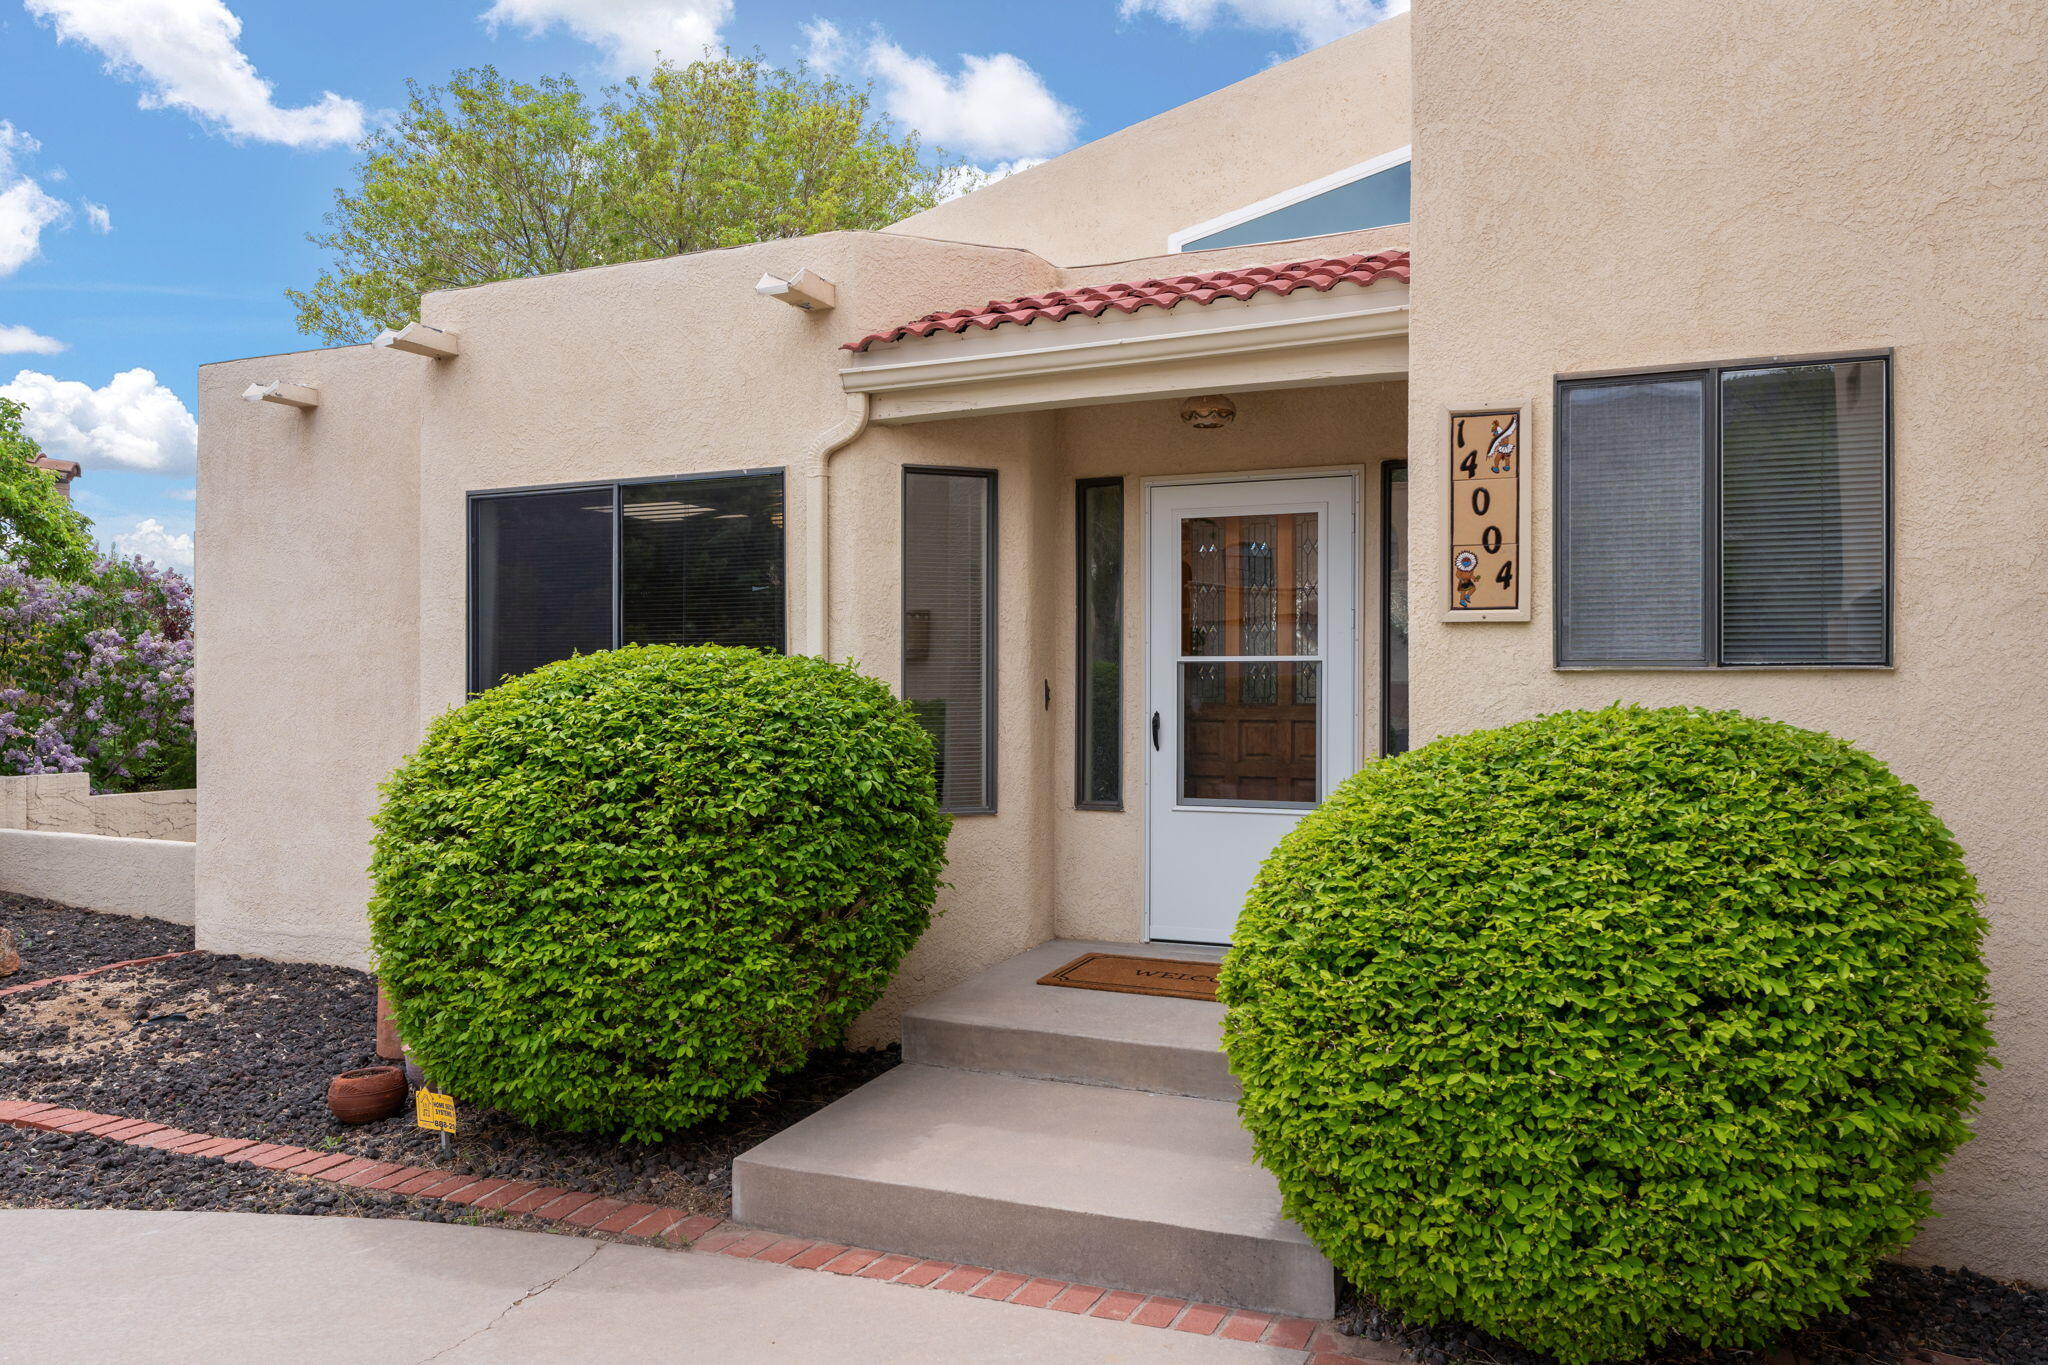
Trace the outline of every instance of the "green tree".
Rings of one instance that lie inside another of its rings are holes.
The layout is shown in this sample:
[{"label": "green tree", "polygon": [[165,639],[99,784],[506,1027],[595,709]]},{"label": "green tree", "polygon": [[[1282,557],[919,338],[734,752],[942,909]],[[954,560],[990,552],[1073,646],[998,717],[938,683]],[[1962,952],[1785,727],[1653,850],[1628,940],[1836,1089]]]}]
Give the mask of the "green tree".
[{"label": "green tree", "polygon": [[0,396],[0,555],[35,576],[71,580],[82,578],[96,562],[88,520],[64,497],[52,472],[33,465],[43,452],[22,428],[23,405]]},{"label": "green tree", "polygon": [[900,133],[872,108],[872,89],[728,54],[678,66],[664,60],[649,75],[605,90],[595,104],[566,75],[530,83],[506,80],[491,66],[457,71],[444,87],[409,84],[410,101],[400,118],[361,143],[356,189],[339,191],[325,231],[309,236],[333,261],[308,290],[288,290],[302,331],[339,344],[414,319],[423,292],[832,230],[878,228],[930,206],[961,173],[961,166],[930,160],[914,134]]}]

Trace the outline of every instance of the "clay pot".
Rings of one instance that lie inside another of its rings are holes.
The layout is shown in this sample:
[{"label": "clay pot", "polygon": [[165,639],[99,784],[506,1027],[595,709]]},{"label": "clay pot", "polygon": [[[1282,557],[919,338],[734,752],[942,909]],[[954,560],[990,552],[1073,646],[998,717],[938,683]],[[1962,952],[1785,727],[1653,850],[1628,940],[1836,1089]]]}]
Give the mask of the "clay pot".
[{"label": "clay pot", "polygon": [[343,1123],[360,1124],[381,1120],[398,1112],[406,1099],[407,1085],[404,1069],[396,1066],[379,1066],[352,1070],[336,1076],[330,1083],[327,1096],[328,1107],[335,1118]]}]

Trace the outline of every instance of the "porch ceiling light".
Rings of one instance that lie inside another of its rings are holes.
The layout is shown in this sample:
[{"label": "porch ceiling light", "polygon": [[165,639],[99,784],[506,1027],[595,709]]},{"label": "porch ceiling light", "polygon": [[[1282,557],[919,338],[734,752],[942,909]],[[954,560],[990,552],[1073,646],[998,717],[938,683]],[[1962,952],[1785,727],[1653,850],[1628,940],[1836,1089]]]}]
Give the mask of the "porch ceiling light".
[{"label": "porch ceiling light", "polygon": [[836,285],[805,267],[787,280],[765,273],[755,286],[757,294],[776,299],[806,311],[827,312],[836,306]]},{"label": "porch ceiling light", "polygon": [[275,381],[268,383],[252,383],[243,391],[244,401],[273,403],[305,410],[316,408],[320,401],[319,389],[315,386],[282,381]]},{"label": "porch ceiling light", "polygon": [[1233,399],[1221,394],[1184,399],[1180,412],[1181,420],[1190,426],[1199,429],[1217,429],[1229,425],[1237,415]]},{"label": "porch ceiling light", "polygon": [[375,347],[394,350],[439,360],[453,358],[460,353],[460,337],[458,333],[428,326],[414,321],[401,329],[382,331],[371,344]]}]

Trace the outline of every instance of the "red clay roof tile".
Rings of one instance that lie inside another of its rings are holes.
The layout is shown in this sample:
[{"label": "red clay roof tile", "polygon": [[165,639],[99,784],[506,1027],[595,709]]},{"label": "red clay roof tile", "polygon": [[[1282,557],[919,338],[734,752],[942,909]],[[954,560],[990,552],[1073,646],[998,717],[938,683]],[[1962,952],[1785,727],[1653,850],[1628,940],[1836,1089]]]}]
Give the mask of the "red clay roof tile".
[{"label": "red clay roof tile", "polygon": [[963,333],[970,328],[992,329],[1005,323],[1027,325],[1039,319],[1055,321],[1080,313],[1094,318],[1112,309],[1128,314],[1147,307],[1171,308],[1187,300],[1203,305],[1220,298],[1248,299],[1263,292],[1284,296],[1304,287],[1326,292],[1341,282],[1368,286],[1383,278],[1406,284],[1410,276],[1409,252],[1399,250],[1281,264],[1060,290],[932,314],[843,345],[843,349],[859,352],[878,342],[891,342],[943,332]]}]

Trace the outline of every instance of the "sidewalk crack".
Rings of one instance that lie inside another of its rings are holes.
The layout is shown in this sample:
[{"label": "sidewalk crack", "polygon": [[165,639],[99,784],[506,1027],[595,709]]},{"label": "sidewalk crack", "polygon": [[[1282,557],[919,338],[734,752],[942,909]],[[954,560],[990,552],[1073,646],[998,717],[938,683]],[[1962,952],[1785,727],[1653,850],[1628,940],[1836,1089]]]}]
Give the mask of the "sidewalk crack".
[{"label": "sidewalk crack", "polygon": [[491,1331],[515,1310],[536,1299],[585,1267],[604,1249],[607,1243],[597,1243],[582,1259],[547,1281],[529,1288],[518,1298],[504,1308],[487,1323],[421,1360],[417,1365],[428,1365],[471,1341]]}]

